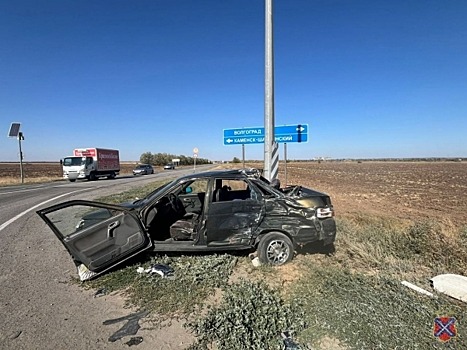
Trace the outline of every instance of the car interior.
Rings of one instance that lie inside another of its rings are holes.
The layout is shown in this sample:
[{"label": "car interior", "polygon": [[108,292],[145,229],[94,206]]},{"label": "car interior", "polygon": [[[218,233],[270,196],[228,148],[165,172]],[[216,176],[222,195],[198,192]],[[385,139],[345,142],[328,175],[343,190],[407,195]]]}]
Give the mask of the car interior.
[{"label": "car interior", "polygon": [[[155,214],[153,218],[149,220],[150,224],[148,226],[151,238],[156,241],[192,241],[196,239],[198,230],[201,223],[202,212],[207,188],[207,183],[205,188],[195,193],[191,193],[191,187],[186,186],[172,193],[168,193],[157,202],[153,211]],[[245,181],[220,179],[216,179],[215,184],[215,189],[212,193],[212,203],[239,200],[251,199],[252,192]],[[191,201],[195,201],[199,204],[194,205]]]}]

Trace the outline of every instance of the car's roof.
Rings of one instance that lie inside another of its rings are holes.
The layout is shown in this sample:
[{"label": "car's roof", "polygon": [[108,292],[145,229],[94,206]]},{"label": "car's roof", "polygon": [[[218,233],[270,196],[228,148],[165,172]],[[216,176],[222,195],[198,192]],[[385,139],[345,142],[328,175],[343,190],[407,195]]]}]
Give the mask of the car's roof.
[{"label": "car's roof", "polygon": [[221,170],[216,170],[197,173],[184,176],[178,180],[200,177],[215,177],[220,178],[236,176],[255,177],[259,177],[260,173],[259,169],[254,169],[243,169]]}]

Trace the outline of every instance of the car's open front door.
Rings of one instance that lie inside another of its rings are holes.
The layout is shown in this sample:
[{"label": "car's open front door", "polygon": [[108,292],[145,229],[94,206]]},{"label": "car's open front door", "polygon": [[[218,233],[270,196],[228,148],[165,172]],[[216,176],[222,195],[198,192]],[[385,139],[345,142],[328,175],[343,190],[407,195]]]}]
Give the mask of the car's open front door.
[{"label": "car's open front door", "polygon": [[140,221],[136,215],[123,207],[94,202],[76,200],[67,202],[37,211],[38,215],[44,220],[65,246],[76,262],[84,264],[91,272],[100,273],[133,256],[152,246],[152,242],[143,227]]}]

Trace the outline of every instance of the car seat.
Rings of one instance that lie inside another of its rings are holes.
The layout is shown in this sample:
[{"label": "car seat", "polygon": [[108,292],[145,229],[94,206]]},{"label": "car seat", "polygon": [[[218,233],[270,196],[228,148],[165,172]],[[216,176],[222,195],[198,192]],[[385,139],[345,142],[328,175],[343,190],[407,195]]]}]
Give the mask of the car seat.
[{"label": "car seat", "polygon": [[177,240],[194,240],[194,235],[197,231],[197,229],[199,222],[200,213],[195,212],[191,212],[184,215],[184,217],[178,220],[170,226],[170,235],[172,239]]}]

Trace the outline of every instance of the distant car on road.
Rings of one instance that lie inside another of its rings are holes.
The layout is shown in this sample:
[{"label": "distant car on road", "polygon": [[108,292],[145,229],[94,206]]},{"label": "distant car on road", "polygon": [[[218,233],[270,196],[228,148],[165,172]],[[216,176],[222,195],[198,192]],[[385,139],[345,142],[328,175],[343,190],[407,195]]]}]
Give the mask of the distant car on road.
[{"label": "distant car on road", "polygon": [[138,164],[134,170],[133,168],[133,175],[145,175],[154,174],[154,170],[152,166],[148,164]]},{"label": "distant car on road", "polygon": [[175,165],[173,163],[169,163],[164,166],[164,170],[173,170],[175,169]]},{"label": "distant car on road", "polygon": [[76,264],[81,280],[89,279],[150,248],[153,252],[213,252],[241,250],[255,251],[262,264],[281,265],[291,260],[297,248],[312,242],[320,242],[323,246],[332,245],[336,235],[336,226],[333,207],[329,195],[300,186],[289,186],[282,188],[269,182],[255,169],[239,169],[237,170],[213,171],[183,176],[154,190],[144,198],[119,205],[77,200],[61,203],[37,212],[68,250]]}]

